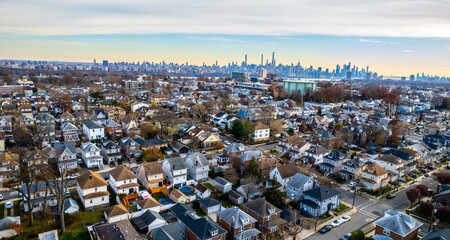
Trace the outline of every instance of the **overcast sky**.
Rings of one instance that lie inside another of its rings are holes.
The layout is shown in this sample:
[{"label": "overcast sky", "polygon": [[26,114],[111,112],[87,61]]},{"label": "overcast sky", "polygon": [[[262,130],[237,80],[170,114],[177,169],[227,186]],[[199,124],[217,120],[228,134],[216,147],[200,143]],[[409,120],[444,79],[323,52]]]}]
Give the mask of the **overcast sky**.
[{"label": "overcast sky", "polygon": [[[319,36],[314,41],[324,39],[324,44],[333,44],[331,40],[349,40],[370,46],[373,52],[369,52],[365,59],[361,57],[361,64],[379,64],[382,70],[385,69],[380,62],[372,61],[371,56],[380,59],[380,50],[388,48],[395,56],[397,67],[407,70],[408,64],[421,66],[425,69],[416,69],[412,67],[408,71],[413,73],[427,70],[431,73],[450,75],[450,0],[379,0],[375,1],[349,0],[228,0],[224,1],[204,0],[164,0],[160,1],[142,0],[121,1],[115,0],[2,0],[0,10],[0,58],[39,58],[40,53],[45,60],[86,60],[95,57],[99,58],[108,57],[127,60],[160,59],[166,58],[180,60],[190,58],[188,49],[178,46],[188,39],[190,44],[184,47],[189,48],[208,42],[208,52],[198,49],[192,57],[191,63],[199,63],[203,61],[232,59],[239,60],[246,51],[257,51],[254,45],[259,45],[261,52],[269,52],[277,48],[272,45],[291,44],[283,47],[287,52],[280,52],[278,61],[287,63],[299,59],[315,63],[314,49],[329,48],[313,42],[303,41],[305,36]],[[320,58],[326,64],[331,64],[333,57],[337,60],[352,58],[351,53],[359,52],[362,48],[354,48],[351,44],[347,46],[335,45],[336,48],[346,47],[344,56],[330,54],[332,59]],[[300,40],[306,49],[310,43],[312,50],[306,56],[303,52],[293,53],[288,49],[297,50],[296,41],[284,41],[289,38]],[[140,52],[139,56],[133,55],[134,47],[157,42],[160,46],[146,46],[146,52]],[[213,51],[215,43],[218,50],[225,44],[239,48],[232,52],[228,51],[221,55],[220,51]],[[159,40],[162,36],[178,38],[170,46]],[[131,36],[135,44],[127,48],[123,48],[127,43],[127,36]],[[103,42],[93,41],[97,35],[109,36]],[[112,45],[110,50],[96,50],[99,45]],[[68,45],[56,51],[51,51],[51,45]],[[180,52],[168,51],[162,55],[161,49],[169,49],[174,46]],[[118,44],[123,47],[115,55],[113,46]],[[258,40],[258,44],[252,43],[253,37]],[[417,59],[411,63],[411,55]],[[41,52],[47,48],[51,53]],[[389,70],[386,74],[399,72]],[[77,54],[72,54],[76,49]]]}]

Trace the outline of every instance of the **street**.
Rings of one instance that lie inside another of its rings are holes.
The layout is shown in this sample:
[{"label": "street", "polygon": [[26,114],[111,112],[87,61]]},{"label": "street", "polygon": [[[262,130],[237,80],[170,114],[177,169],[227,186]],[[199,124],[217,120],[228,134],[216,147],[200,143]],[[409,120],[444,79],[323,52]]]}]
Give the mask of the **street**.
[{"label": "street", "polygon": [[[357,212],[352,215],[350,221],[339,226],[340,227],[335,228],[324,234],[316,233],[305,239],[310,240],[330,240],[339,239],[347,233],[351,233],[357,229],[361,229],[364,231],[370,229],[363,229],[367,226],[383,216],[385,211],[390,210],[402,211],[406,208],[410,206],[410,203],[406,196],[405,191],[419,184],[423,184],[436,191],[437,183],[432,177],[428,177],[395,193],[396,197],[392,199],[377,200],[375,199],[366,199],[356,195],[355,201],[355,205],[357,208]],[[341,200],[351,204],[353,200],[353,192],[350,192],[344,189],[338,189],[342,192],[340,196]],[[426,233],[428,230],[428,224],[424,223],[421,233]]]}]

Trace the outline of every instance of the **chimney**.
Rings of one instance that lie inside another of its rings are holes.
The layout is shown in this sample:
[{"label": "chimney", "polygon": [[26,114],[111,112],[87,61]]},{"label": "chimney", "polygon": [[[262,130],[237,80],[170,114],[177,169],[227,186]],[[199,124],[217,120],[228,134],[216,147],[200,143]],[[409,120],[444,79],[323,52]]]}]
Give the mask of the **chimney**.
[{"label": "chimney", "polygon": [[235,217],[233,215],[231,221],[231,226],[234,226],[235,221]]},{"label": "chimney", "polygon": [[173,165],[173,169],[175,169],[176,164],[174,162]]},{"label": "chimney", "polygon": [[92,179],[92,173],[90,171],[89,175],[89,179]]},{"label": "chimney", "polygon": [[197,161],[196,161],[196,165],[197,167],[199,162]]}]

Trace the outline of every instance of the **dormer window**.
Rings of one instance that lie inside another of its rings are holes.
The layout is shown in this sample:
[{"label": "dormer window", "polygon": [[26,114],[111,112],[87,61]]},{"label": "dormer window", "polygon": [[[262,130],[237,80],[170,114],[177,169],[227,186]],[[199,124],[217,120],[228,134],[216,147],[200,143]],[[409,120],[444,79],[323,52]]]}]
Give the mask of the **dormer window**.
[{"label": "dormer window", "polygon": [[214,230],[212,230],[211,233],[212,236],[216,236],[218,234],[218,230],[216,229]]},{"label": "dormer window", "polygon": [[275,209],[269,209],[269,213],[271,214],[275,213]]}]

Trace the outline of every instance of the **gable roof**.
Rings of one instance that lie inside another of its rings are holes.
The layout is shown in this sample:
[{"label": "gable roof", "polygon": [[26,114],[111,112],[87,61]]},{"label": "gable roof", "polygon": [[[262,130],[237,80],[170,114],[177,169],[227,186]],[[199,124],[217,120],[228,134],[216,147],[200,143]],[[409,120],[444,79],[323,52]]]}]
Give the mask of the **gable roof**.
[{"label": "gable roof", "polygon": [[370,174],[377,176],[381,176],[388,173],[389,172],[376,164],[368,164],[364,170],[363,171]]},{"label": "gable roof", "polygon": [[202,205],[208,208],[209,207],[216,206],[221,204],[222,203],[217,200],[213,198],[209,197],[209,198],[200,199],[199,202],[200,206],[202,206]]},{"label": "gable roof", "polygon": [[292,186],[296,188],[302,188],[311,178],[302,174],[298,173],[297,173],[291,178],[293,179],[289,180],[287,184]]},{"label": "gable roof", "polygon": [[[216,213],[221,219],[225,221],[234,228],[237,229],[241,227],[250,224],[250,225],[257,221],[247,213],[236,207],[232,207],[227,209],[217,212]],[[234,220],[234,224],[232,226],[232,224]]]},{"label": "gable roof", "polygon": [[255,131],[256,130],[261,130],[270,129],[269,127],[262,123],[258,121],[258,122],[252,124]]},{"label": "gable roof", "polygon": [[326,185],[322,186],[321,186],[305,191],[304,190],[304,194],[320,201],[323,201],[330,198],[340,194],[340,192]]},{"label": "gable roof", "polygon": [[181,233],[182,232],[177,223],[175,222],[159,228],[153,229],[151,232],[153,239],[164,240],[184,240],[184,239]]},{"label": "gable roof", "polygon": [[72,154],[76,154],[76,149],[75,142],[71,141],[66,141],[62,143],[60,142],[55,143],[54,148],[57,155],[58,155],[62,154],[67,148]]},{"label": "gable roof", "polygon": [[120,215],[127,214],[129,213],[125,206],[121,204],[119,205],[114,205],[110,207],[109,207],[104,210],[106,214],[108,217],[112,217]]},{"label": "gable roof", "polygon": [[120,165],[118,166],[112,170],[109,171],[110,175],[117,181],[121,181],[131,179],[137,179],[137,176],[132,172],[128,169],[122,165]]},{"label": "gable roof", "polygon": [[374,224],[381,227],[389,230],[398,234],[399,235],[404,237],[409,234],[409,233],[422,226],[424,224],[421,222],[416,220],[410,216],[402,212],[392,211],[394,210],[389,210],[385,212],[385,216],[381,218],[374,222]]},{"label": "gable roof", "polygon": [[160,206],[159,202],[155,201],[157,200],[150,196],[148,198],[135,201],[137,202],[135,203],[141,207],[141,209],[146,209],[155,207]]},{"label": "gable roof", "polygon": [[89,170],[84,172],[76,178],[76,180],[78,183],[81,189],[87,189],[97,187],[105,186],[109,185],[107,183],[99,173]]},{"label": "gable roof", "polygon": [[89,120],[87,122],[86,120],[83,124],[88,128],[91,129],[101,129],[104,127],[102,126],[98,123],[94,121],[90,120]]},{"label": "gable roof", "polygon": [[228,146],[224,148],[223,149],[229,152],[235,153],[233,152],[239,152],[248,151],[249,149],[248,147],[241,143],[233,143]]},{"label": "gable roof", "polygon": [[267,210],[271,209],[275,209],[275,213],[276,212],[282,211],[270,203],[268,202],[263,198],[258,198],[243,204],[249,209],[250,209],[259,215],[263,216],[264,217],[272,214]]},{"label": "gable roof", "polygon": [[300,171],[300,168],[294,163],[290,163],[288,164],[277,166],[278,171],[283,179],[288,178],[293,176]]},{"label": "gable roof", "polygon": [[143,167],[147,175],[154,175],[163,173],[163,170],[161,164],[159,162],[155,161],[156,162],[148,162],[141,164],[141,167]]},{"label": "gable roof", "polygon": [[148,226],[156,220],[158,219],[165,222],[164,218],[158,213],[154,211],[148,210],[147,210],[140,216],[131,220],[136,225],[138,229],[143,229]]}]

